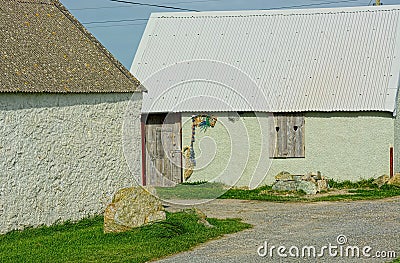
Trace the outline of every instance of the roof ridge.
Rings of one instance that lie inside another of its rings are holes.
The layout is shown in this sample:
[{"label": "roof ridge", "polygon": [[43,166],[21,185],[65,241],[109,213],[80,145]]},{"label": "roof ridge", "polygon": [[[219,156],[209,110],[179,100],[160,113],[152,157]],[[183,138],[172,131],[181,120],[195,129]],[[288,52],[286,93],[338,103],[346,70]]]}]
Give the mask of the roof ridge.
[{"label": "roof ridge", "polygon": [[40,1],[36,0],[3,0],[5,1],[16,2],[20,3],[35,4],[40,4],[53,5],[53,0],[38,0]]},{"label": "roof ridge", "polygon": [[[360,13],[383,12],[400,11],[400,8],[396,8],[392,9],[367,10],[339,11],[322,12],[302,13],[295,13],[297,12],[289,13],[278,13],[270,14],[266,13],[262,14],[242,14],[244,15],[238,14],[223,14],[225,15],[213,14],[203,15],[199,11],[196,16],[189,14],[186,16],[182,15],[176,16],[172,14],[170,16],[166,15],[156,16],[153,18],[164,19],[171,19],[175,18],[179,19],[184,18],[195,18],[195,19],[199,18],[201,19],[205,17],[218,19],[219,18],[237,18],[260,17],[272,17],[281,16],[285,17],[294,16],[304,16],[327,15],[347,14]],[[256,10],[259,11],[269,11],[267,10]],[[207,11],[203,12],[207,14]],[[235,12],[237,11],[232,11]]]},{"label": "roof ridge", "polygon": [[79,22],[68,10],[60,1],[56,0],[50,0],[52,4],[58,8],[77,28],[78,29],[89,38],[91,42],[95,44],[95,45],[102,53],[106,55],[106,56],[123,74],[137,86],[137,90],[140,91],[146,91],[146,89],[141,85],[140,81],[133,76],[106,48]]},{"label": "roof ridge", "polygon": [[323,8],[299,9],[264,9],[242,10],[218,11],[185,12],[156,12],[152,14],[152,18],[188,18],[211,17],[240,17],[263,16],[285,16],[302,15],[300,16],[309,15],[329,15],[340,14],[347,13],[345,14],[362,13],[379,12],[383,12],[400,11],[400,5],[396,5],[368,6],[337,7]]}]

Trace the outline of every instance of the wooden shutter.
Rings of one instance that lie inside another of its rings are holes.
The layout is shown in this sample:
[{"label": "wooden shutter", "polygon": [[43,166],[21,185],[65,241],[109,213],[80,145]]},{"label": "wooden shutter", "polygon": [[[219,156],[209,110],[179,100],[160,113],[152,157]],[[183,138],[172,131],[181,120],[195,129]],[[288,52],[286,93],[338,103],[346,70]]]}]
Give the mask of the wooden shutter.
[{"label": "wooden shutter", "polygon": [[274,117],[274,121],[271,129],[270,136],[271,134],[270,153],[271,157],[276,158],[298,158],[305,157],[305,140],[304,142],[305,126],[304,115],[300,114],[275,114]]}]

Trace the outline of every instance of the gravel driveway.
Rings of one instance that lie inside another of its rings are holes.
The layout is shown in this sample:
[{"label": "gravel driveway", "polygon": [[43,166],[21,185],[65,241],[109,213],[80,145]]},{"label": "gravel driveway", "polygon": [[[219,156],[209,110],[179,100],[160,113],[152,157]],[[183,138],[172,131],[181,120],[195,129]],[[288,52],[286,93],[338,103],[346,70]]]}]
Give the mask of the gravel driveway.
[{"label": "gravel driveway", "polygon": [[[196,206],[210,217],[223,218],[242,218],[244,222],[254,225],[252,229],[233,234],[227,235],[220,239],[211,241],[196,247],[191,251],[181,253],[156,262],[191,262],[283,262],[389,262],[393,260],[374,257],[378,251],[389,256],[392,250],[400,257],[400,197],[381,200],[349,202],[288,203],[278,203],[255,201],[233,200],[217,200]],[[175,211],[182,207],[172,204],[167,210]],[[365,254],[372,255],[369,258],[363,255],[362,251],[367,245],[372,249],[365,248]],[[278,246],[285,246],[280,250],[282,256],[278,255]],[[353,253],[357,255],[357,247],[361,257],[352,257]],[[276,247],[272,251],[272,258],[270,253],[272,245]],[[338,235],[344,235],[338,240]],[[342,248],[342,256],[339,255]],[[315,258],[313,251],[315,247]],[[301,257],[303,253],[305,257]]]}]

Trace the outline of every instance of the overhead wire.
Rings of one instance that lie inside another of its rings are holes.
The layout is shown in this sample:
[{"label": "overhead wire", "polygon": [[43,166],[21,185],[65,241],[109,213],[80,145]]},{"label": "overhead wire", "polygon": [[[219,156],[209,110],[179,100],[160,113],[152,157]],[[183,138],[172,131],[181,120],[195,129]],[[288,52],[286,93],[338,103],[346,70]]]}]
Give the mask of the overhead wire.
[{"label": "overhead wire", "polygon": [[162,5],[167,4],[169,5],[174,4],[181,4],[194,3],[198,3],[213,2],[219,2],[223,0],[198,0],[196,1],[182,1],[178,2],[166,3],[162,3]]},{"label": "overhead wire", "polygon": [[93,24],[110,23],[115,23],[124,22],[141,21],[147,21],[150,19],[146,18],[139,18],[137,19],[129,19],[113,20],[97,21],[86,22],[82,22],[82,24]]},{"label": "overhead wire", "polygon": [[[75,8],[68,9],[71,10],[75,11],[86,10],[91,10],[106,9],[123,8],[127,8],[127,6],[125,5],[122,5],[118,6],[111,6],[93,7]],[[224,0],[196,0],[194,1],[184,1],[168,3],[162,3],[159,5],[164,5],[183,4],[198,3],[215,2],[219,2]],[[130,6],[133,7],[135,6]],[[129,6],[128,8],[130,8]]]},{"label": "overhead wire", "polygon": [[126,23],[128,24],[112,25],[106,25],[90,26],[85,27],[87,28],[106,28],[113,27],[130,26],[139,26],[147,24],[148,23]]},{"label": "overhead wire", "polygon": [[[338,1],[327,1],[318,3],[298,5],[275,7],[264,9],[259,10],[270,10],[285,9],[316,6],[335,4],[340,3],[357,2],[361,0],[340,0]],[[160,8],[171,9],[183,11],[187,11],[200,12],[199,10],[192,9],[188,9],[180,7],[173,6],[160,4],[159,5],[155,4],[148,4],[139,2],[135,2],[123,0],[110,0],[108,1],[115,2],[143,6],[157,7]],[[115,20],[95,21],[83,22],[82,24],[88,25],[91,24],[100,24],[115,23],[119,23],[137,21],[148,21],[148,18],[140,18],[136,19],[127,19]],[[69,9],[72,10],[82,10],[93,9],[116,8],[121,8],[127,6],[117,6],[113,7],[89,7],[85,8]],[[172,3],[168,3],[170,4],[185,3],[206,2],[219,1],[223,0],[194,0],[192,1],[184,1]],[[105,27],[119,26],[130,25],[142,25],[147,23],[140,23],[138,24],[126,24],[120,25],[98,26],[90,26],[90,28]],[[372,0],[370,0],[369,5],[371,4]]]},{"label": "overhead wire", "polygon": [[284,6],[272,8],[264,9],[259,9],[262,10],[268,10],[285,9],[295,8],[304,7],[316,6],[332,4],[341,3],[352,2],[356,2],[360,0],[343,0],[341,1],[334,1],[326,2],[311,4],[296,5],[290,6]]},{"label": "overhead wire", "polygon": [[110,0],[108,1],[114,2],[130,4],[134,5],[145,6],[156,7],[168,9],[171,9],[183,11],[187,11],[200,12],[199,10],[183,8],[171,6],[162,5],[150,4],[142,3],[138,2],[134,2],[122,0]]}]

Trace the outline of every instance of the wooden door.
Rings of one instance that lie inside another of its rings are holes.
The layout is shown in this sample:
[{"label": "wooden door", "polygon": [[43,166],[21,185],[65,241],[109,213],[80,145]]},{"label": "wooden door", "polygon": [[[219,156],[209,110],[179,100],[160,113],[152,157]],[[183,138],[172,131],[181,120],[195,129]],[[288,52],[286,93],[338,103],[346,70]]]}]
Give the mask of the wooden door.
[{"label": "wooden door", "polygon": [[152,114],[147,116],[144,130],[145,136],[144,140],[145,148],[144,180],[146,185],[161,186],[172,186],[182,182],[182,159],[181,136],[181,115],[176,113],[170,114]]}]

